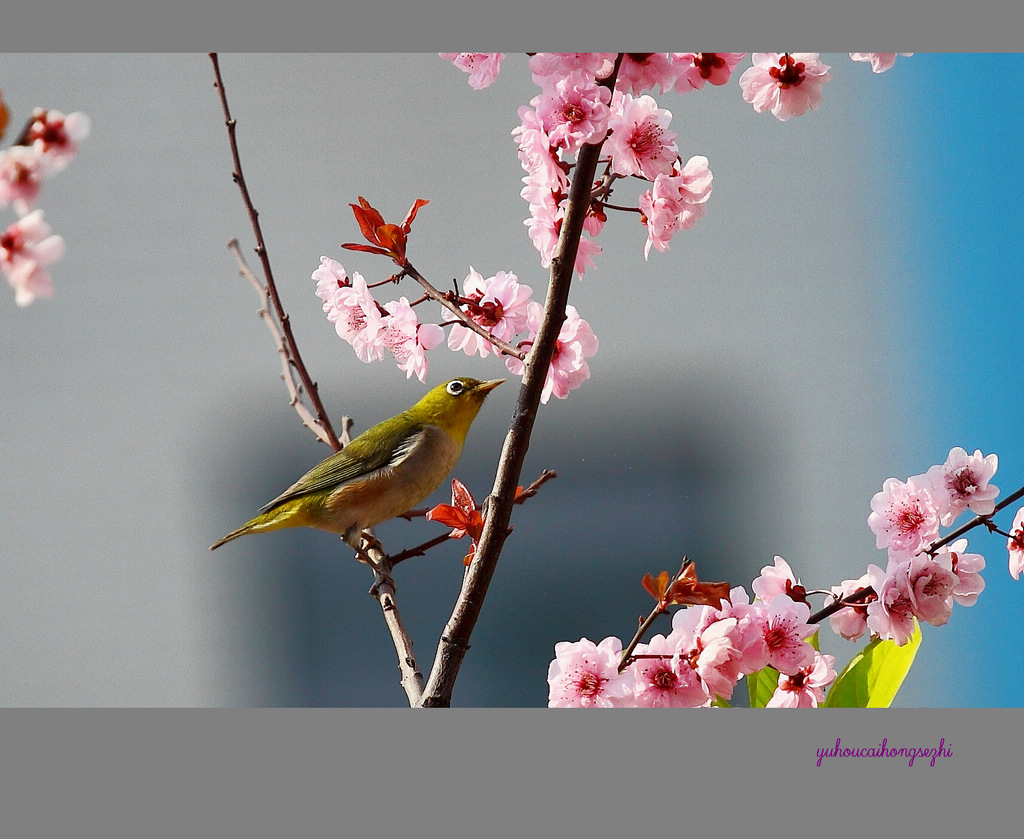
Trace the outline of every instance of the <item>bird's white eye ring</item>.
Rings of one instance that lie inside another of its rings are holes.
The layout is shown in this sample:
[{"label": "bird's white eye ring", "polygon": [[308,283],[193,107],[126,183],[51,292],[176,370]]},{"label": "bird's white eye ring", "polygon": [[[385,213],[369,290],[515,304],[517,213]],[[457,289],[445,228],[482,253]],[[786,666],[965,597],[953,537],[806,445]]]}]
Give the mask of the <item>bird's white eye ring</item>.
[{"label": "bird's white eye ring", "polygon": [[465,383],[457,379],[448,383],[446,390],[451,395],[456,396],[462,393],[465,389]]}]

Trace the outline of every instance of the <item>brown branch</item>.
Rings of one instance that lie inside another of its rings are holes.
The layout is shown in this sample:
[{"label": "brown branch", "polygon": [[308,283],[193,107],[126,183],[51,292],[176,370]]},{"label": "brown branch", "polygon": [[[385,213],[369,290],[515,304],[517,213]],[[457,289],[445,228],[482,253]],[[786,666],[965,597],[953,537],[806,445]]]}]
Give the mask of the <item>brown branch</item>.
[{"label": "brown branch", "polygon": [[[584,145],[579,152],[557,247],[551,262],[549,283],[542,321],[531,350],[525,359],[524,372],[511,426],[505,439],[491,495],[485,505],[485,523],[475,556],[466,573],[460,595],[440,641],[422,699],[423,706],[449,706],[454,685],[508,532],[515,492],[529,445],[546,377],[564,318],[583,223],[590,205],[591,188],[600,157],[602,142]],[[613,90],[621,57],[620,53],[612,73],[600,83]]]},{"label": "brown branch", "polygon": [[[281,332],[285,359],[284,363],[294,367],[301,383],[312,404],[315,417],[313,421],[321,427],[323,434],[317,433],[318,438],[327,442],[336,451],[341,450],[341,444],[332,427],[318,393],[317,385],[311,378],[303,362],[291,328],[289,318],[283,307],[275,284],[269,259],[258,218],[258,214],[251,199],[242,171],[236,136],[236,121],[231,115],[220,71],[217,53],[209,53],[215,75],[214,85],[218,90],[225,119],[234,167],[232,178],[238,186],[251,223],[256,242],[255,251],[259,257],[266,282],[265,289]],[[297,394],[293,394],[292,405],[297,407]],[[285,376],[286,383],[290,380],[291,376]]]},{"label": "brown branch", "polygon": [[995,506],[993,512],[988,515],[979,515],[943,538],[933,543],[925,552],[933,556],[938,549],[956,540],[974,528],[981,525],[992,528],[991,518],[1011,504],[1024,497],[1024,486],[1016,491],[1005,498]]},{"label": "brown branch", "polygon": [[374,571],[375,582],[369,592],[378,600],[384,620],[396,650],[401,677],[400,682],[405,691],[411,707],[420,705],[423,689],[423,675],[416,661],[412,641],[403,623],[399,612],[396,598],[395,585],[390,573],[394,564],[390,558],[385,555],[379,543],[371,534],[372,541],[368,544],[364,539],[363,547],[357,553],[364,553]]},{"label": "brown branch", "polygon": [[262,301],[258,314],[267,326],[273,337],[278,349],[282,364],[281,378],[285,383],[289,393],[291,406],[296,410],[304,426],[310,429],[322,442],[333,445],[326,432],[307,407],[301,400],[302,386],[295,378],[296,368],[291,364],[285,338],[276,319],[269,309],[269,291],[251,271],[240,251],[237,239],[231,239],[228,244],[238,263],[240,274],[250,281]]}]

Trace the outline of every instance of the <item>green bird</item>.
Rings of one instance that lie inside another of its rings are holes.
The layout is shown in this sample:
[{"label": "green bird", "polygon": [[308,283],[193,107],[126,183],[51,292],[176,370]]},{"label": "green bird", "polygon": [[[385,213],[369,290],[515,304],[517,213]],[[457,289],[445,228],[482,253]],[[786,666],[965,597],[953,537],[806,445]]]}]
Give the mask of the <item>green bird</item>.
[{"label": "green bird", "polygon": [[340,534],[348,545],[358,550],[363,531],[413,508],[438,488],[454,467],[461,454],[467,434],[488,393],[506,379],[482,381],[471,378],[456,378],[432,389],[413,407],[364,431],[341,450],[325,459],[263,508],[257,516],[210,546],[212,550],[242,535],[305,526]]}]

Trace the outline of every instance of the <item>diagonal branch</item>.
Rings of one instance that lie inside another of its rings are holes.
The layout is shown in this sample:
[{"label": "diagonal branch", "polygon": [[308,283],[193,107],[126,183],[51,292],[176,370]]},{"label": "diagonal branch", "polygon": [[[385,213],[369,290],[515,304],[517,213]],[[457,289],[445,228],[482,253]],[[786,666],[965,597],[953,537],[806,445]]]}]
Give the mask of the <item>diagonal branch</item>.
[{"label": "diagonal branch", "polygon": [[[317,385],[311,378],[303,362],[291,329],[289,318],[283,307],[274,281],[269,258],[258,219],[258,214],[252,202],[242,171],[236,136],[236,122],[230,112],[216,53],[209,53],[215,75],[215,86],[218,90],[225,119],[234,166],[232,177],[240,190],[243,202],[248,213],[256,242],[255,251],[259,257],[266,282],[265,288],[281,337],[279,347],[283,348],[283,364],[294,369],[301,383],[293,394],[292,405],[298,410],[298,400],[303,388],[309,397],[315,417],[312,421],[322,429],[315,433],[336,451],[341,450],[341,444],[332,427],[318,393]],[[291,381],[291,375],[286,375],[285,382]]]},{"label": "diagonal branch", "polygon": [[522,350],[495,336],[463,312],[451,299],[448,295],[439,291],[415,269],[413,265],[407,260],[403,266],[403,272],[418,282],[424,290],[427,297],[439,303],[453,314],[457,318],[459,323],[482,337],[499,350],[501,354],[510,356],[523,360],[527,354]]},{"label": "diagonal branch", "polygon": [[[511,426],[505,439],[491,496],[485,504],[485,524],[474,560],[468,568],[458,600],[442,635],[421,704],[428,707],[449,706],[454,685],[504,543],[507,537],[516,488],[530,442],[543,388],[564,318],[583,223],[590,205],[591,188],[600,158],[602,142],[583,146],[578,154],[556,252],[551,261],[550,277],[541,325],[528,356]],[[612,90],[621,59],[621,53],[610,76],[601,82]]]}]

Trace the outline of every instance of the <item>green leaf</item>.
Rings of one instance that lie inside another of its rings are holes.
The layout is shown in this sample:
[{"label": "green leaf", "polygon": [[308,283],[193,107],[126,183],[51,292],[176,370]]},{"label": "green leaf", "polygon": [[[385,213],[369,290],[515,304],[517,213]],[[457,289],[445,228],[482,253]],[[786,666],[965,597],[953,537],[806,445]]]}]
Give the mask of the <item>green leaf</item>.
[{"label": "green leaf", "polygon": [[778,685],[779,671],[769,665],[760,670],[747,676],[748,686],[751,708],[764,708],[773,695]]},{"label": "green leaf", "polygon": [[919,648],[922,636],[919,624],[915,621],[914,633],[908,643],[901,647],[890,640],[875,639],[853,658],[837,679],[829,691],[824,707],[890,707],[910,668]]}]

